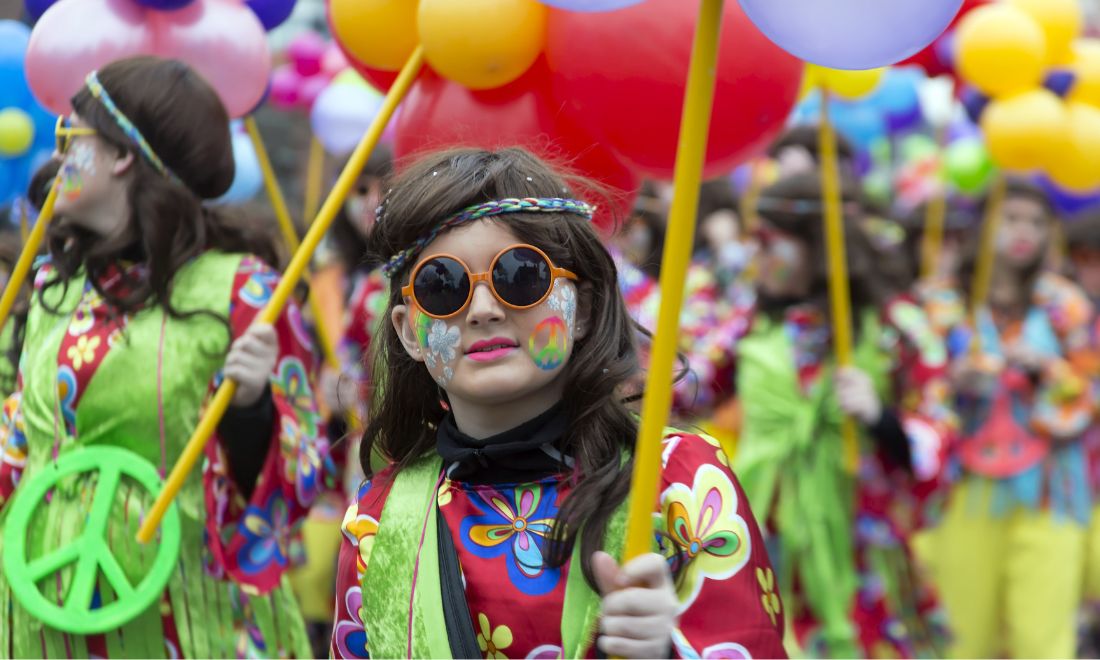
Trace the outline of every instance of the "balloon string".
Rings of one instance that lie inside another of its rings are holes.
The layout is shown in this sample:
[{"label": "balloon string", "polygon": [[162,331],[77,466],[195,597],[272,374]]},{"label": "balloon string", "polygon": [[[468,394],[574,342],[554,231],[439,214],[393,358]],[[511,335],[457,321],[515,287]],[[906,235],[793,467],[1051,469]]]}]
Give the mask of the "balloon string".
[{"label": "balloon string", "polygon": [[[827,255],[831,312],[836,363],[840,369],[852,364],[852,316],[843,221],[839,170],[836,137],[829,116],[829,92],[822,87],[819,132],[818,137]],[[845,467],[852,473],[857,472],[859,460],[858,436],[854,420],[847,414],[842,421],[843,459]]]},{"label": "balloon string", "polygon": [[[942,251],[946,221],[947,203],[945,183],[942,176],[942,169],[937,167],[934,175],[936,179],[932,196],[928,201],[925,208],[924,231],[922,243],[920,279],[927,280],[937,275],[939,268],[939,261]],[[936,159],[940,159],[944,142],[946,137],[946,126],[941,126],[936,129]]]},{"label": "balloon string", "polygon": [[314,218],[319,204],[323,182],[324,158],[325,153],[323,146],[315,136],[311,138],[309,156],[307,164],[304,198],[304,218]]},{"label": "balloon string", "polygon": [[46,228],[52,218],[61,178],[58,174],[54,179],[40,214],[34,226],[23,245],[23,249],[0,299],[0,330],[6,324],[17,297],[24,283],[43,240]]},{"label": "balloon string", "polygon": [[[271,324],[281,314],[293,291],[306,269],[322,238],[328,230],[360,174],[400,101],[405,97],[423,66],[423,48],[418,46],[405,64],[360,143],[350,157],[341,174],[283,275],[268,304],[254,322]],[[151,540],[168,507],[174,500],[188,475],[201,456],[204,448],[225,412],[237,388],[237,383],[227,378],[217,390],[206,411],[184,449],[138,533],[139,542],[146,543]]]},{"label": "balloon string", "polygon": [[981,353],[981,345],[977,331],[978,311],[986,304],[991,286],[995,255],[995,239],[1001,222],[1002,210],[1006,189],[1006,180],[1002,174],[997,174],[990,189],[984,216],[978,256],[973,277],[969,302],[969,314],[972,331],[970,350],[975,357]]},{"label": "balloon string", "polygon": [[660,469],[661,442],[672,399],[672,375],[679,334],[679,319],[687,270],[691,256],[699,193],[714,95],[718,42],[722,19],[723,0],[702,0],[693,43],[674,173],[674,194],[670,211],[668,236],[664,247],[660,281],[661,296],[657,327],[646,382],[639,436],[635,450],[624,561],[651,551],[653,537],[652,513],[656,504]]}]

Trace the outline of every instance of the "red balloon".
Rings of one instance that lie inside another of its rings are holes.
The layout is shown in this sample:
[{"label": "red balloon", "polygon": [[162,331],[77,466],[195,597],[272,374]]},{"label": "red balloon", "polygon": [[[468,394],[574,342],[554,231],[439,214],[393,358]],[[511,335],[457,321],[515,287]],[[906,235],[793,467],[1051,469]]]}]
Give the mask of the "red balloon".
[{"label": "red balloon", "polygon": [[[428,71],[416,82],[402,106],[396,125],[394,150],[398,158],[431,150],[460,146],[494,149],[512,146],[524,147],[559,167],[591,180],[606,188],[608,201],[617,213],[597,213],[596,223],[606,227],[615,219],[628,213],[639,185],[639,178],[625,164],[568,116],[559,112],[549,93],[549,71],[541,58],[520,79],[494,90],[473,91]],[[591,187],[581,185],[575,194],[594,197],[597,203],[604,202]]]},{"label": "red balloon", "polygon": [[958,80],[954,70],[954,62],[944,58],[944,50],[950,45],[945,42],[953,37],[954,29],[960,20],[970,11],[984,4],[988,4],[992,0],[964,0],[959,12],[943,34],[921,51],[906,60],[900,62],[897,66],[909,64],[920,66],[929,76],[950,75]]},{"label": "red balloon", "polygon": [[[693,35],[698,13],[698,4],[681,0],[651,0],[612,12],[596,14],[550,10],[546,51],[554,95],[584,128],[614,149],[634,169],[662,178],[672,177]],[[705,171],[708,178],[722,174],[767,146],[781,130],[798,96],[803,67],[799,60],[777,47],[755,28],[735,1],[725,3],[713,114],[710,129]]]},{"label": "red balloon", "polygon": [[146,10],[129,0],[84,0],[80,2],[58,2],[48,9],[33,29],[25,58],[25,69],[28,82],[37,100],[53,113],[62,114],[70,111],[70,98],[81,88],[88,73],[117,59],[150,52],[153,36],[146,24]]}]

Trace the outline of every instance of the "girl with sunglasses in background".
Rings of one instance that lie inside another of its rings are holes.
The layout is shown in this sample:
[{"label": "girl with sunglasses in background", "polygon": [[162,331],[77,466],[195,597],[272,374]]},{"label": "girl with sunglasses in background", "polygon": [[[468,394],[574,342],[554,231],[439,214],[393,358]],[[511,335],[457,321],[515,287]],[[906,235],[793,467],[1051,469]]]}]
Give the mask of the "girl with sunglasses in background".
[{"label": "girl with sunglasses in background", "polygon": [[[376,394],[359,459],[370,477],[345,516],[332,653],[339,657],[476,657],[580,657],[603,653],[625,657],[782,656],[783,612],[759,531],[725,456],[714,440],[675,431],[666,436],[654,551],[619,567],[638,418],[624,405],[624,389],[639,370],[635,334],[620,293],[613,261],[590,223],[593,207],[571,198],[565,180],[525,150],[459,150],[430,155],[405,169],[393,186],[367,245],[372,262],[382,263],[391,281],[387,323],[376,340],[374,372],[386,377]],[[388,466],[371,473],[375,454]]]},{"label": "girl with sunglasses in background", "polygon": [[[678,397],[685,407],[705,410],[736,396],[743,415],[734,466],[753,507],[771,532],[769,546],[797,639],[811,657],[935,656],[938,634],[929,618],[934,600],[922,587],[909,560],[905,537],[917,522],[907,509],[915,508],[939,476],[939,455],[952,430],[950,414],[943,405],[944,347],[917,305],[884,289],[875,265],[876,253],[857,222],[861,211],[850,189],[845,192],[846,239],[855,334],[854,365],[839,370],[834,363],[819,177],[812,172],[789,175],[763,190],[759,202],[758,257],[755,302],[736,309],[700,341],[688,360],[699,382],[684,382]],[[847,463],[841,424],[843,415],[853,417],[858,427],[858,465]]]},{"label": "girl with sunglasses in background", "polygon": [[[91,607],[69,583],[82,583],[84,561],[57,566],[30,588],[14,568],[24,557],[5,558],[0,584],[0,655],[11,657],[199,657],[309,655],[304,626],[284,577],[288,535],[319,489],[326,450],[307,376],[313,359],[293,304],[274,326],[250,324],[270,297],[279,277],[261,258],[275,259],[269,247],[202,204],[224,193],[233,182],[234,166],[226,112],[212,87],[182,62],[147,57],[120,60],[92,73],[72,101],[74,113],[58,122],[56,217],[47,230],[49,257],[38,269],[16,390],[3,409],[0,497],[5,552],[16,552],[11,539],[22,538],[27,560],[77,549],[121,568],[89,584]],[[240,384],[214,439],[206,447],[202,472],[190,475],[177,497],[179,541],[165,535],[142,547],[133,538],[155,495],[123,476],[118,489],[101,493],[94,470],[58,478],[59,465],[112,448],[122,468],[166,474],[195,428],[209,394],[224,376]],[[114,611],[111,625],[89,632],[66,617],[38,618],[42,603],[65,603],[68,612]],[[178,559],[152,584],[151,558],[178,542]],[[31,502],[20,492],[52,480],[48,497]],[[13,509],[33,507],[25,529],[18,527]],[[147,606],[132,606],[134,596],[151,593]]]}]

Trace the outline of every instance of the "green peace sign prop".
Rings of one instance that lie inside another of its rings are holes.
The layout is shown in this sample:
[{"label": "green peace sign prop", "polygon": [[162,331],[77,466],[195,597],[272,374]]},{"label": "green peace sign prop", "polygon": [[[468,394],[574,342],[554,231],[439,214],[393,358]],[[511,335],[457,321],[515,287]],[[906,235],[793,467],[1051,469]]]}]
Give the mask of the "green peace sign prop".
[{"label": "green peace sign prop", "polygon": [[[64,632],[86,635],[114,630],[137,617],[160,598],[175,569],[180,549],[181,524],[178,508],[174,505],[168,510],[161,527],[161,537],[150,569],[137,584],[132,584],[108,546],[107,538],[109,518],[123,475],[155,495],[161,489],[161,480],[154,466],[133,452],[114,446],[89,446],[67,454],[20,485],[11,503],[3,533],[3,569],[15,598],[29,613],[50,626]],[[70,475],[97,472],[98,476],[82,533],[69,544],[36,558],[27,558],[27,535],[33,516],[49,491]],[[72,563],[76,565],[66,597],[60,605],[45,596],[37,585]],[[99,571],[114,591],[117,599],[93,608],[92,602]]]}]

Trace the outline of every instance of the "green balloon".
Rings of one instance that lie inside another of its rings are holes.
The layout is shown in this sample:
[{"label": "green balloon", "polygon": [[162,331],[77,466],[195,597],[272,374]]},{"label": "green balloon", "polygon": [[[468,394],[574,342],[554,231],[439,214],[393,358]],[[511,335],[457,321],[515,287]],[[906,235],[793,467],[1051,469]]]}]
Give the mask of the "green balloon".
[{"label": "green balloon", "polygon": [[21,109],[13,107],[0,110],[0,156],[7,157],[16,157],[21,156],[33,145],[34,135],[34,123],[30,115]]},{"label": "green balloon", "polygon": [[966,138],[952,143],[946,150],[944,160],[944,174],[947,181],[962,193],[973,195],[981,193],[988,185],[994,173],[995,166],[983,142],[977,138]]},{"label": "green balloon", "polygon": [[932,138],[921,134],[914,134],[902,139],[899,149],[900,158],[902,163],[911,163],[928,158],[936,157],[938,151],[936,143]]}]

